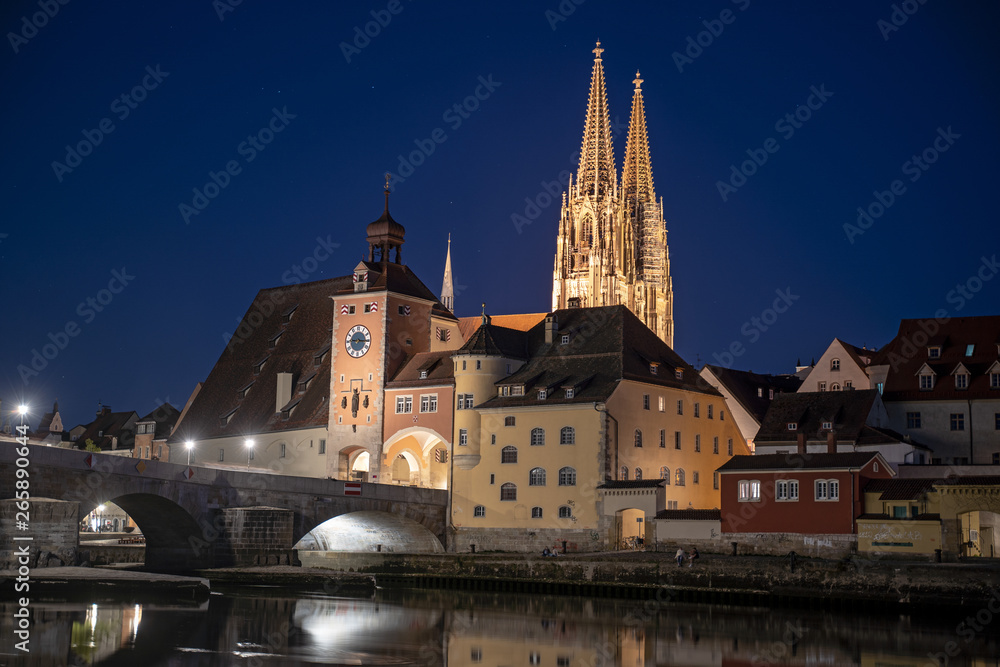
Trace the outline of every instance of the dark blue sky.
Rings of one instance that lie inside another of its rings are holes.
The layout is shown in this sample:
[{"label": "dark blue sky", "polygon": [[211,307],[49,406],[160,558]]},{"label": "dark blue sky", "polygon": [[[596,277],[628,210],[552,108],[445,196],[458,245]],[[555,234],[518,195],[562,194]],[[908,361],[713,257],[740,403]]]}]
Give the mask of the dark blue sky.
[{"label": "dark blue sky", "polygon": [[[401,172],[400,155],[420,163],[393,191],[392,215],[408,229],[403,258],[435,292],[440,288],[447,234],[451,232],[458,314],[527,312],[548,311],[558,210],[543,186],[576,166],[596,38],[602,40],[611,114],[627,124],[635,70],[642,74],[656,192],[664,198],[675,296],[676,350],[691,363],[722,363],[733,344],[743,351],[731,365],[760,372],[790,372],[797,358],[818,357],[835,335],[857,345],[882,346],[905,316],[1000,313],[1000,277],[967,299],[949,291],[967,283],[1000,248],[995,202],[1000,169],[998,4],[904,1],[894,18],[891,2],[764,2],[628,3],[597,0],[530,3],[330,2],[242,3],[220,15],[226,0],[181,3],[69,2],[47,17],[36,2],[8,1],[0,12],[2,106],[0,184],[0,291],[5,315],[0,332],[0,390],[4,411],[26,399],[36,419],[58,398],[67,427],[90,419],[99,401],[144,415],[166,399],[181,408],[196,383],[206,377],[257,290],[294,279],[295,266],[310,267],[309,280],[347,274],[365,250],[364,225],[381,215],[383,172]],[[892,203],[859,234],[845,232],[863,206],[877,215],[898,179]],[[772,319],[777,290],[792,304]],[[212,172],[223,186],[200,201]],[[616,163],[621,167],[625,128],[615,138]],[[933,164],[905,164],[926,151]],[[719,180],[740,186],[722,197]],[[528,214],[532,224],[516,226],[512,216]],[[731,165],[754,174],[734,180]],[[798,128],[783,119],[799,112]]]}]

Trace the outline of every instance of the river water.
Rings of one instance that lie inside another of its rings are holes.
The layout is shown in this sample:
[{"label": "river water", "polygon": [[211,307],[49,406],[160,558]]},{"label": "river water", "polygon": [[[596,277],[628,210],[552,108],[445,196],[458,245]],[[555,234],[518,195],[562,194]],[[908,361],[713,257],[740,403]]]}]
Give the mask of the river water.
[{"label": "river water", "polygon": [[[244,587],[214,591],[207,602],[187,606],[40,602],[31,604],[31,654],[12,651],[11,603],[1,603],[0,665],[214,666],[383,665],[518,666],[571,667],[666,665],[809,665],[920,666],[937,664],[986,666],[1000,664],[1000,621],[988,607],[907,615],[785,610],[648,601],[623,601],[552,596],[379,589],[371,598],[340,597],[329,584],[326,589],[290,591],[280,587]],[[972,625],[962,625],[964,616],[977,616]]]}]

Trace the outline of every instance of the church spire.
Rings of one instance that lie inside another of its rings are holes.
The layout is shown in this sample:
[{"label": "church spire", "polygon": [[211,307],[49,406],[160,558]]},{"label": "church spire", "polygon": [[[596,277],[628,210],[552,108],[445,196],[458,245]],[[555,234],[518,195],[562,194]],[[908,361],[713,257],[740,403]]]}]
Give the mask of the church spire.
[{"label": "church spire", "polygon": [[450,245],[451,241],[449,232],[445,267],[441,295],[441,302],[450,312],[454,313],[454,294],[450,250]]},{"label": "church spire", "polygon": [[635,87],[626,147],[623,175],[623,192],[625,201],[632,204],[639,203],[650,203],[656,201],[650,160],[649,147],[641,86],[643,82],[637,70],[634,81]]},{"label": "church spire", "polygon": [[595,56],[577,178],[578,191],[582,195],[590,194],[600,199],[613,194],[615,171],[612,138],[603,67],[601,55],[604,50],[599,40],[593,52]]}]

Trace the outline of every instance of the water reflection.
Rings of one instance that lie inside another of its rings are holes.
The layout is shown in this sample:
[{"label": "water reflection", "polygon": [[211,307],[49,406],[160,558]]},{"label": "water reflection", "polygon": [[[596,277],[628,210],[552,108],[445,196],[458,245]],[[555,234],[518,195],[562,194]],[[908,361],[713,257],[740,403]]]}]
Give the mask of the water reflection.
[{"label": "water reflection", "polygon": [[[380,589],[373,599],[336,598],[316,592],[295,593],[274,587],[216,593],[201,607],[121,604],[32,603],[32,654],[12,656],[8,645],[0,653],[0,665],[296,665],[319,664],[492,666],[599,667],[637,667],[645,665],[830,665],[926,665],[955,641],[959,652],[949,658],[948,665],[998,665],[997,631],[988,627],[967,641],[955,633],[960,618],[927,614],[918,616],[845,614],[646,602]],[[13,605],[2,602],[0,630],[10,638]]]}]

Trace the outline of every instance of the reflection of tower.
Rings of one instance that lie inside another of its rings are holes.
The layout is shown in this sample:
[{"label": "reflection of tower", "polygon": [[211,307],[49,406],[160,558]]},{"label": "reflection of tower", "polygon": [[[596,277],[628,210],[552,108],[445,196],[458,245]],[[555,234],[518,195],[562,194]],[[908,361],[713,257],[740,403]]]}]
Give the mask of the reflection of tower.
[{"label": "reflection of tower", "polygon": [[597,42],[580,158],[576,181],[571,180],[563,197],[554,268],[552,308],[625,305],[666,343],[673,346],[673,304],[666,231],[661,202],[657,202],[654,190],[640,78],[637,71],[621,187],[616,173],[602,58],[603,49]]}]

